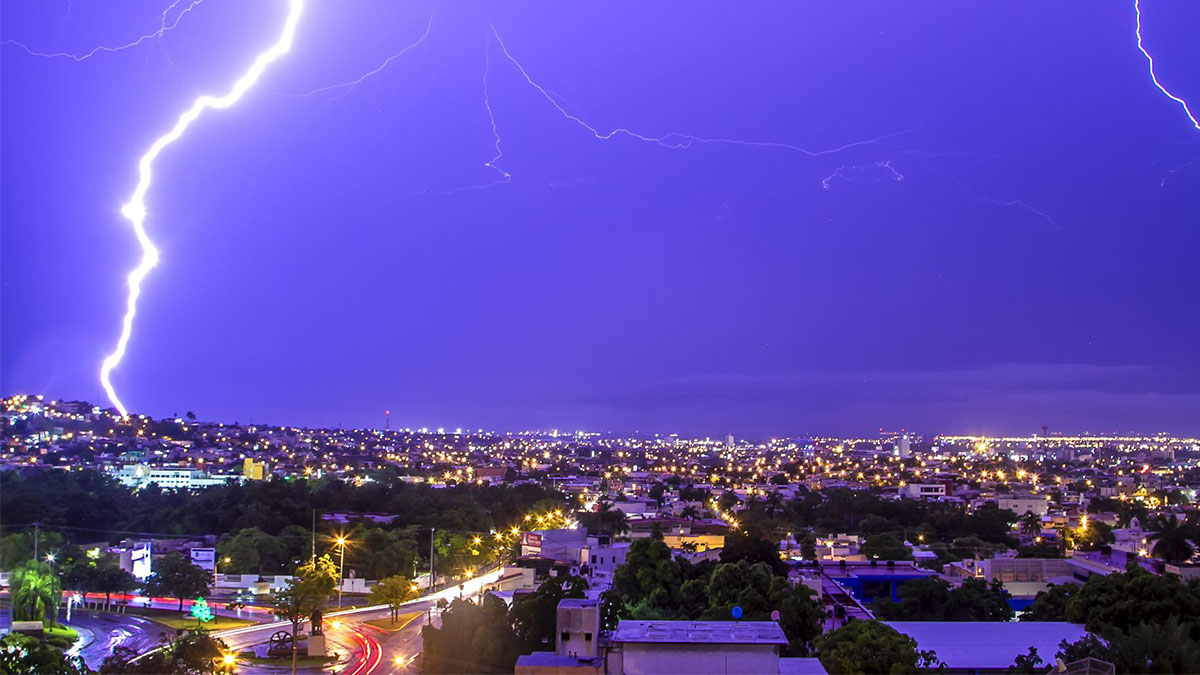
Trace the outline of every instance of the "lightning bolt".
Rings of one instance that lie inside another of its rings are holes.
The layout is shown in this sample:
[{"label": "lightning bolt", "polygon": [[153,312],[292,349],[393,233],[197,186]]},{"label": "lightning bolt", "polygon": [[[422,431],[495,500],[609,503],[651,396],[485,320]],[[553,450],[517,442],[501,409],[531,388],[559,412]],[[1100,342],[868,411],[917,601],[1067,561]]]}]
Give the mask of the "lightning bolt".
[{"label": "lightning bolt", "polygon": [[[159,29],[144,35],[133,41],[125,44],[113,46],[99,46],[85,53],[56,52],[52,53],[37,51],[16,40],[4,40],[1,44],[17,46],[33,56],[50,59],[63,58],[78,62],[87,60],[100,53],[108,53],[119,52],[139,46],[149,40],[160,38],[165,34],[175,29],[186,15],[201,4],[204,0],[193,0],[181,11],[175,16],[173,21],[168,25],[169,15],[184,0],[173,0],[169,6],[163,10]],[[70,3],[64,20],[70,16]]]},{"label": "lightning bolt", "polygon": [[1183,99],[1171,93],[1158,79],[1155,72],[1155,63],[1153,58],[1143,45],[1142,27],[1140,5],[1140,0],[1134,0],[1134,4],[1136,19],[1136,37],[1137,47],[1146,58],[1148,65],[1148,72],[1153,83],[1165,96],[1179,104],[1195,128],[1200,131],[1200,122],[1190,109],[1188,103]]},{"label": "lightning bolt", "polygon": [[[815,158],[841,153],[851,149],[868,146],[889,148],[923,159],[933,170],[946,176],[973,198],[993,205],[1022,208],[1056,226],[1055,222],[1049,215],[1021,200],[1010,200],[991,197],[972,189],[951,173],[932,165],[927,159],[932,156],[895,143],[891,139],[914,133],[921,125],[911,128],[820,150],[814,150],[788,143],[773,141],[758,141],[724,138],[713,138],[673,132],[660,136],[645,135],[626,128],[618,128],[605,132],[568,111],[553,95],[534,79],[525,68],[510,52],[493,24],[491,28],[495,38],[505,56],[516,68],[528,84],[539,93],[565,118],[588,130],[597,140],[608,140],[621,135],[674,150],[686,149],[698,144],[723,145],[784,150]],[[903,178],[890,164],[888,160],[870,165],[858,165],[857,169],[886,168],[892,172],[892,178],[899,181]],[[828,181],[838,176],[839,171],[850,170],[850,166],[842,166],[821,183],[828,190]]]},{"label": "lightning bolt", "polygon": [[494,112],[490,102],[489,79],[491,65],[490,42],[485,43],[483,81],[483,102],[488,116],[491,132],[494,140],[493,145],[495,152],[492,158],[485,162],[484,166],[498,173],[499,177],[491,182],[475,185],[471,185],[440,191],[425,191],[426,196],[439,196],[450,195],[471,190],[480,190],[511,182],[512,174],[498,166],[497,162],[504,156],[501,146],[502,140],[498,128]]},{"label": "lightning bolt", "polygon": [[831,174],[821,181],[823,189],[829,190],[834,180],[842,180],[850,182],[871,183],[876,183],[889,178],[894,181],[902,181],[905,177],[893,167],[890,160],[886,160],[864,165],[844,165],[839,167]]},{"label": "lightning bolt", "polygon": [[350,93],[353,89],[371,77],[386,69],[392,62],[401,57],[406,53],[423,43],[430,33],[434,16],[431,11],[424,33],[414,42],[406,46],[383,61],[380,65],[357,78],[346,82],[321,87],[302,94],[293,94],[294,97],[305,97],[328,91],[343,90],[334,99]]},{"label": "lightning bolt", "polygon": [[517,69],[528,84],[538,92],[567,119],[586,129],[598,140],[609,140],[619,135],[623,135],[641,141],[656,144],[669,149],[686,149],[698,144],[720,144],[759,148],[770,148],[786,150],[800,153],[809,157],[818,157],[838,153],[855,147],[875,145],[886,139],[913,133],[915,128],[886,134],[870,139],[851,142],[837,147],[820,150],[812,150],[788,143],[769,141],[753,141],[723,138],[709,138],[673,132],[660,136],[651,136],[639,133],[626,128],[616,128],[605,133],[568,111],[541,85],[534,80],[525,68],[510,52],[493,24],[492,27],[493,34],[504,55]]},{"label": "lightning bolt", "polygon": [[[143,226],[147,213],[145,197],[151,185],[153,164],[162,151],[181,138],[190,126],[206,109],[223,109],[234,105],[259,79],[268,66],[290,50],[305,0],[289,0],[289,11],[280,37],[269,49],[259,54],[249,68],[233,85],[225,95],[218,97],[207,95],[197,98],[167,133],[159,137],[141,157],[138,164],[139,180],[128,202],[121,207],[122,215],[129,220],[142,250],[142,257],[139,263],[128,275],[128,295],[121,333],[113,352],[104,358],[100,372],[100,380],[110,400],[123,416],[128,416],[127,409],[116,394],[110,379],[111,372],[120,364],[130,339],[143,280],[158,263],[159,252]],[[197,0],[188,9],[199,4]]]}]

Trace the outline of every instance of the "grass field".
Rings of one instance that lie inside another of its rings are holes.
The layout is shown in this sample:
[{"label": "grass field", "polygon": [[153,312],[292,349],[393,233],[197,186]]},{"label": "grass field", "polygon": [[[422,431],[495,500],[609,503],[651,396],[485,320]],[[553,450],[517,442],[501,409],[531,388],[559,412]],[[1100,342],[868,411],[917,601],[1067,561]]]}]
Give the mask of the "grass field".
[{"label": "grass field", "polygon": [[44,630],[44,637],[47,643],[61,650],[69,649],[79,637],[78,633],[75,629],[59,624],[52,628],[47,626]]},{"label": "grass field", "polygon": [[[197,620],[184,613],[171,610],[167,610],[133,607],[128,607],[125,613],[144,617],[159,622],[176,629],[195,629],[198,625]],[[221,616],[216,616],[210,621],[200,626],[209,631],[216,631],[247,626],[256,622],[244,619]]]},{"label": "grass field", "polygon": [[396,632],[402,629],[409,623],[424,613],[420,612],[413,612],[415,613],[402,614],[398,616],[398,621],[394,623],[389,619],[380,619],[367,621],[363,623],[391,632]]}]

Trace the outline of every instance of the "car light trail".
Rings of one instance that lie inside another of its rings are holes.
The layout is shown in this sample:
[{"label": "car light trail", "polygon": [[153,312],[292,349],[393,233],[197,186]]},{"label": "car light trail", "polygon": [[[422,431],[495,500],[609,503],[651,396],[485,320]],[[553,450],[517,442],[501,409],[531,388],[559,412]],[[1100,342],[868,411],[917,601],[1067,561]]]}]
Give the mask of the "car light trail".
[{"label": "car light trail", "polygon": [[1143,38],[1141,30],[1142,25],[1141,21],[1140,0],[1135,0],[1134,4],[1136,20],[1136,28],[1135,28],[1137,47],[1145,57],[1148,63],[1148,71],[1153,84],[1166,96],[1180,105],[1195,128],[1200,130],[1200,122],[1190,109],[1188,103],[1183,99],[1173,94],[1160,83],[1155,72],[1155,63],[1153,58],[1143,45]]},{"label": "car light trail", "polygon": [[128,416],[128,411],[115,392],[110,379],[111,372],[120,364],[130,339],[143,280],[158,263],[159,251],[147,234],[144,225],[147,213],[145,199],[153,177],[153,163],[161,152],[181,137],[206,109],[223,109],[234,105],[257,82],[268,66],[290,50],[296,29],[304,4],[304,0],[289,0],[288,14],[280,37],[270,48],[259,54],[248,70],[239,78],[224,96],[216,97],[209,95],[198,97],[167,133],[157,139],[140,159],[138,166],[139,180],[129,200],[122,208],[122,214],[130,221],[142,250],[142,257],[139,263],[128,275],[128,295],[121,333],[113,352],[106,356],[100,369],[100,379],[109,399],[122,416]]}]

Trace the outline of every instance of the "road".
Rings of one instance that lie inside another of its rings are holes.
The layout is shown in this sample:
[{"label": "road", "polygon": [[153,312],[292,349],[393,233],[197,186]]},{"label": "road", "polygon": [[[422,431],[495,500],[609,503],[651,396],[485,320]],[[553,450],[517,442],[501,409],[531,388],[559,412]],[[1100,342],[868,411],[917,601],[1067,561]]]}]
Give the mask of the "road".
[{"label": "road", "polygon": [[[422,648],[420,632],[425,623],[427,614],[439,599],[451,600],[463,596],[469,597],[479,594],[483,586],[497,580],[503,570],[498,569],[465,582],[462,588],[455,586],[411,601],[401,606],[400,614],[419,612],[419,616],[399,631],[391,632],[362,623],[370,620],[387,619],[391,610],[384,605],[334,611],[326,615],[325,628],[328,651],[336,651],[349,657],[343,662],[339,662],[339,675],[368,675],[410,672],[409,666]],[[117,645],[130,647],[143,656],[155,650],[163,636],[172,634],[172,630],[161,624],[136,615],[99,612],[74,608],[71,624],[91,631],[95,639],[78,651],[90,668],[95,668]],[[281,621],[264,621],[255,625],[213,632],[214,637],[222,638],[232,651],[239,651],[269,641],[272,634],[281,630],[290,632],[291,624]],[[262,621],[270,612],[268,608],[256,607],[230,611],[219,601],[209,604],[218,614],[236,616]],[[175,610],[179,601],[167,598],[145,598],[137,596],[121,596],[132,605]],[[278,673],[279,669],[242,664],[238,672],[250,673],[261,672]],[[185,601],[185,610],[191,603]]]},{"label": "road", "polygon": [[[479,593],[484,585],[494,582],[502,574],[501,568],[465,582],[461,590],[456,586],[410,601],[401,606],[400,613],[421,612],[420,616],[395,634],[361,623],[369,620],[384,619],[390,617],[390,609],[383,605],[331,612],[325,616],[325,631],[327,638],[327,649],[350,650],[353,656],[338,672],[342,675],[371,675],[409,672],[407,667],[421,650],[420,630],[424,623],[426,613],[440,599],[452,600],[461,596],[470,597]],[[251,645],[267,642],[273,633],[280,630],[290,631],[290,622],[277,621],[223,631],[213,632],[214,636],[223,639],[233,649],[243,649]],[[239,672],[259,672],[252,667],[240,666]],[[268,672],[279,672],[276,668]]]},{"label": "road", "polygon": [[[162,624],[132,615],[123,615],[74,609],[68,625],[80,631],[81,637],[88,631],[94,638],[81,648],[77,645],[67,652],[81,656],[89,668],[97,669],[102,661],[118,646],[125,646],[139,653],[153,649],[175,632]],[[9,625],[8,609],[0,609],[0,625]],[[66,614],[64,609],[57,618],[66,625]]]}]

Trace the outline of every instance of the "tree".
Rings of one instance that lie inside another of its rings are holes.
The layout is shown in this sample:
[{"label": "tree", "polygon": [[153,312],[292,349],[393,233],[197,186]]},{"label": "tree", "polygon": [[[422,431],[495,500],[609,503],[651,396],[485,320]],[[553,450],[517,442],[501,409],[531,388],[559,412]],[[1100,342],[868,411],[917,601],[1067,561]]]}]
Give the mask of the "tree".
[{"label": "tree", "polygon": [[222,570],[228,573],[247,574],[277,574],[287,567],[290,553],[286,544],[278,538],[270,535],[258,527],[241,529],[234,536],[221,539],[217,545],[217,554],[220,559],[228,558],[229,562],[223,564]]},{"label": "tree", "polygon": [[816,536],[813,534],[807,534],[801,542],[801,556],[806,560],[817,560],[816,543]]},{"label": "tree", "polygon": [[775,543],[756,532],[733,530],[727,534],[718,560],[723,563],[733,563],[744,561],[750,564],[765,563],[774,574],[781,575],[786,575],[786,566],[780,556],[779,548]]},{"label": "tree", "polygon": [[473,570],[497,558],[502,552],[495,538],[481,535],[473,535],[457,532],[437,531],[434,536],[434,546],[436,551],[435,564],[439,573],[454,576]]},{"label": "tree", "polygon": [[1031,646],[1026,654],[1022,654],[1017,656],[1013,664],[1008,668],[1007,673],[1010,675],[1040,675],[1046,672],[1046,668],[1043,664],[1043,659],[1039,656],[1035,647]]},{"label": "tree", "polygon": [[91,578],[91,586],[89,590],[105,594],[105,608],[107,609],[111,602],[112,593],[126,594],[138,589],[139,583],[132,574],[114,564],[97,566]]},{"label": "tree", "polygon": [[[711,572],[704,595],[709,604],[698,618],[706,620],[733,620],[732,610],[735,605],[742,608],[744,621],[770,620],[772,611],[780,611],[779,623],[789,640],[788,652],[789,656],[806,656],[812,641],[821,634],[821,624],[825,610],[814,600],[811,590],[800,584],[792,584],[784,577],[775,575],[766,563],[749,564],[745,559],[735,563],[720,564]],[[692,581],[685,584],[685,590],[697,582]]]},{"label": "tree", "polygon": [[1021,616],[1020,621],[1050,621],[1059,622],[1067,620],[1067,606],[1070,599],[1080,588],[1078,584],[1069,583],[1057,585],[1052,583],[1046,590],[1038,592],[1033,602]]},{"label": "tree", "polygon": [[[392,530],[385,530],[378,528],[369,528],[360,532],[356,537],[360,544],[355,559],[355,565],[360,577],[371,579],[383,579],[390,576],[401,575],[409,576],[413,574],[414,566],[419,556],[415,530],[406,529]],[[494,559],[498,552],[494,545],[484,546],[482,540],[476,548],[481,556],[490,560]],[[475,558],[474,565],[481,564],[475,555],[471,557]]]},{"label": "tree", "polygon": [[1041,534],[1042,530],[1042,521],[1041,516],[1031,511],[1027,511],[1021,518],[1019,524],[1021,533],[1030,536],[1036,536]]},{"label": "tree", "polygon": [[629,531],[628,518],[624,512],[615,508],[613,500],[609,496],[605,495],[598,500],[594,511],[579,513],[579,522],[590,532],[613,536],[624,534]]},{"label": "tree", "polygon": [[1195,551],[1190,540],[1196,535],[1191,528],[1179,521],[1173,514],[1169,519],[1165,517],[1161,517],[1155,521],[1153,527],[1154,531],[1148,535],[1148,539],[1154,542],[1152,549],[1154,555],[1168,562],[1177,564],[1189,560]]},{"label": "tree", "polygon": [[[0,539],[0,569],[7,570],[12,570],[22,563],[34,558],[34,547],[35,530],[25,530],[10,534]],[[42,554],[62,548],[62,536],[58,533],[43,528],[37,531],[37,548]]]},{"label": "tree", "polygon": [[394,575],[380,580],[378,584],[371,589],[369,599],[372,604],[387,604],[391,612],[391,620],[394,624],[398,619],[399,611],[402,605],[412,599],[416,598],[419,594],[419,590],[410,579],[402,575]]},{"label": "tree", "polygon": [[889,534],[879,534],[868,537],[860,547],[860,552],[870,558],[882,560],[908,560],[912,558],[910,550],[896,536]]},{"label": "tree", "polygon": [[152,596],[169,596],[179,600],[178,610],[182,612],[184,599],[207,594],[211,577],[208,572],[193,564],[179,552],[171,552],[164,557],[144,585],[145,594]]},{"label": "tree", "polygon": [[[1091,631],[1099,633],[1109,629],[1127,633],[1140,624],[1159,624],[1171,617],[1185,619],[1200,616],[1200,584],[1194,583],[1182,584],[1176,575],[1154,575],[1134,563],[1130,563],[1125,573],[1092,576],[1068,601],[1066,615],[1068,622],[1083,623]],[[1200,640],[1200,623],[1188,620],[1193,640]]]},{"label": "tree", "polygon": [[11,575],[9,592],[12,605],[12,616],[14,620],[33,621],[47,621],[51,627],[56,625],[55,619],[61,599],[62,591],[58,576],[50,565],[44,562],[30,560],[14,568]]},{"label": "tree", "polygon": [[1014,612],[1009,602],[1011,595],[999,579],[993,579],[990,583],[982,579],[972,578],[965,580],[960,587],[951,591],[948,604],[944,611],[944,620],[953,621],[1010,621]]},{"label": "tree", "polygon": [[840,629],[824,635],[817,640],[818,657],[825,669],[832,673],[896,674],[916,673],[919,668],[932,667],[936,661],[936,656],[931,652],[919,652],[915,640],[878,621],[872,620],[852,620]]},{"label": "tree", "polygon": [[288,587],[276,593],[273,604],[275,617],[291,622],[292,648],[292,670],[294,675],[297,667],[297,637],[300,625],[316,611],[320,609],[336,590],[339,576],[337,567],[327,554],[315,560],[311,560],[300,565],[296,572],[296,578],[289,582]]},{"label": "tree", "polygon": [[0,673],[15,675],[86,675],[91,673],[79,656],[66,657],[62,651],[37,638],[17,633],[10,633],[0,639]]},{"label": "tree", "polygon": [[422,628],[423,653],[420,670],[425,673],[447,674],[470,673],[511,673],[519,654],[517,638],[509,622],[508,611],[504,601],[491,594],[485,594],[479,604],[456,598],[442,617],[440,629],[428,624]]},{"label": "tree", "polygon": [[1095,550],[1104,545],[1109,544],[1115,541],[1115,537],[1110,526],[1105,523],[1093,520],[1086,527],[1074,532],[1074,544],[1076,548],[1083,550]]},{"label": "tree", "polygon": [[196,414],[192,411],[190,411],[190,410],[186,412],[186,418],[190,421],[195,421],[197,418]]},{"label": "tree", "polygon": [[1008,621],[1014,612],[1008,602],[1010,596],[1000,581],[987,582],[981,579],[965,579],[961,587],[951,590],[948,582],[939,577],[933,576],[904,582],[898,589],[898,603],[886,598],[877,599],[874,607],[875,615],[888,620],[993,621]]},{"label": "tree", "polygon": [[672,616],[679,601],[679,590],[684,580],[681,565],[672,558],[670,549],[661,539],[649,538],[639,538],[632,542],[627,553],[625,563],[616,569],[613,575],[613,590],[620,598],[625,609],[630,612],[632,618],[661,618]]},{"label": "tree", "polygon": [[535,592],[515,598],[509,613],[509,620],[522,653],[529,653],[535,651],[554,651],[558,603],[565,598],[583,598],[588,587],[588,583],[584,578],[576,576],[559,576],[544,581]]},{"label": "tree", "polygon": [[1141,623],[1126,631],[1108,628],[1097,634],[1089,634],[1075,643],[1061,643],[1058,657],[1068,662],[1090,657],[1113,663],[1117,673],[1200,673],[1200,643],[1192,636],[1187,624],[1180,621],[1179,617],[1172,617],[1160,623]]}]

